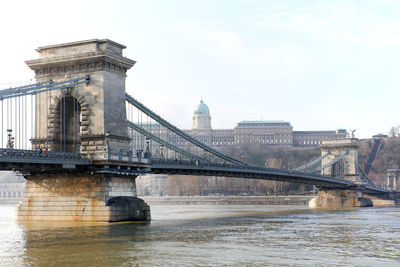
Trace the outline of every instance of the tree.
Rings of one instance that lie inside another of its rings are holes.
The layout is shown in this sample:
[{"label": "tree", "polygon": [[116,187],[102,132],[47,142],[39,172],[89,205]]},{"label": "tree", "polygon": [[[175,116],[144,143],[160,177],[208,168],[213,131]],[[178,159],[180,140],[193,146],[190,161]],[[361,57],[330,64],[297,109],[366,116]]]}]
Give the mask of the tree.
[{"label": "tree", "polygon": [[389,133],[389,137],[398,137],[399,135],[399,127],[394,127],[394,126],[390,128]]}]

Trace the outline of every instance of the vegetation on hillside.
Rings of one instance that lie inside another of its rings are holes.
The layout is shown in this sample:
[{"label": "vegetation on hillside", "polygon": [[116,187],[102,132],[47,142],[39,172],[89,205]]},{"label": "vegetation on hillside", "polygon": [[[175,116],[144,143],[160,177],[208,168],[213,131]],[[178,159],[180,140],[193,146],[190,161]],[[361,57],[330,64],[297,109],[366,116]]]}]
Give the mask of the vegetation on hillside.
[{"label": "vegetation on hillside", "polygon": [[[313,187],[298,184],[282,182],[261,180],[255,180],[235,178],[176,176],[174,177],[169,177],[166,190],[168,195],[199,195],[222,194],[230,195],[247,194],[249,193],[259,195],[292,194],[300,194],[312,191]],[[303,165],[320,156],[320,148],[302,148],[285,146],[247,145],[242,144],[227,147],[221,151],[226,154],[250,164],[260,166],[283,169],[292,169]],[[392,168],[399,168],[400,164],[400,137],[390,137],[383,139],[381,148],[378,152],[375,161],[373,161],[371,171],[369,177],[379,185],[384,186],[386,182],[386,170]],[[360,140],[359,161],[361,168],[364,168],[373,147],[374,139]]]},{"label": "vegetation on hillside", "polygon": [[[396,169],[400,167],[400,137],[389,137],[382,140],[382,144],[381,148],[378,152],[375,161],[373,162],[371,171],[369,177],[374,180],[377,184],[382,185],[386,185],[386,169]],[[364,167],[367,161],[372,149],[373,141],[372,139],[361,141],[359,153],[359,161],[362,167]]]}]

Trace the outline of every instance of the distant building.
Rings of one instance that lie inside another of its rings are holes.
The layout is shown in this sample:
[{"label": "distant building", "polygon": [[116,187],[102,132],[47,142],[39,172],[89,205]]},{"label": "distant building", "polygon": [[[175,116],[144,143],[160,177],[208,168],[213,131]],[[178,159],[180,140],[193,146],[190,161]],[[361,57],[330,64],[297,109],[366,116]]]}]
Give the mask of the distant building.
[{"label": "distant building", "polygon": [[387,179],[386,183],[386,187],[388,190],[399,191],[400,189],[400,180],[399,182],[400,176],[400,169],[387,169],[386,171]]},{"label": "distant building", "polygon": [[329,140],[334,139],[343,138],[347,137],[347,131],[343,129],[338,129],[340,130],[332,131],[293,131],[293,145],[303,147],[318,146],[325,140]]},{"label": "distant building", "polygon": [[293,128],[289,122],[281,121],[242,121],[237,124],[234,129],[234,144],[255,144],[278,145],[293,145]]},{"label": "distant building", "polygon": [[166,191],[167,179],[168,175],[163,175],[159,174],[161,175],[149,175],[141,176],[136,179],[137,191],[138,195],[143,196],[149,196],[147,195],[156,196],[161,196],[165,195]]},{"label": "distant building", "polygon": [[379,140],[384,139],[388,137],[388,136],[381,133],[371,136],[374,138],[372,139]]},{"label": "distant building", "polygon": [[210,111],[207,105],[201,100],[194,110],[192,129],[185,131],[195,137],[200,141],[210,146],[216,147],[233,145],[234,144],[252,144],[275,145],[297,146],[304,147],[314,147],[320,145],[322,141],[332,139],[345,138],[347,135],[347,131],[343,129],[332,131],[293,131],[293,127],[290,122],[282,121],[241,121],[232,129],[212,129]]},{"label": "distant building", "polygon": [[23,196],[24,190],[25,181],[23,177],[17,176],[12,172],[0,172],[0,203],[15,203],[21,200]]}]

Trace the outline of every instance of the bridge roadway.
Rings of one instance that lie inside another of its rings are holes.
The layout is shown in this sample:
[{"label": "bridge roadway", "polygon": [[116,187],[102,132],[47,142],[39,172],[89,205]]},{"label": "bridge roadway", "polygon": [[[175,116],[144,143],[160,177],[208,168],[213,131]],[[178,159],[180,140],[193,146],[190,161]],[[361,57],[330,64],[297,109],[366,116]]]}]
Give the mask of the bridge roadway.
[{"label": "bridge roadway", "polygon": [[158,174],[181,175],[218,176],[225,177],[242,178],[268,180],[299,183],[313,185],[319,188],[342,189],[359,188],[368,193],[387,193],[387,190],[371,185],[356,185],[349,181],[332,177],[309,173],[295,172],[288,170],[269,168],[265,168],[254,166],[237,166],[229,164],[220,164],[208,162],[205,164],[197,164],[193,161],[169,160],[152,159],[151,169],[148,173]]},{"label": "bridge roadway", "polygon": [[[10,149],[0,149],[0,170],[9,171],[17,170],[23,174],[73,172],[112,173],[122,175],[136,175],[149,173],[154,174],[189,175],[230,177],[282,181],[314,185],[320,188],[325,188],[342,189],[360,187],[351,182],[343,179],[309,173],[297,172],[286,170],[245,165],[224,164],[191,160],[152,159],[148,162],[134,161],[129,162],[125,161],[113,160],[105,162],[97,161],[89,161],[84,154],[63,152],[49,152],[28,150]],[[364,192],[375,193],[386,193],[386,190],[372,185],[366,185],[362,188]]]}]

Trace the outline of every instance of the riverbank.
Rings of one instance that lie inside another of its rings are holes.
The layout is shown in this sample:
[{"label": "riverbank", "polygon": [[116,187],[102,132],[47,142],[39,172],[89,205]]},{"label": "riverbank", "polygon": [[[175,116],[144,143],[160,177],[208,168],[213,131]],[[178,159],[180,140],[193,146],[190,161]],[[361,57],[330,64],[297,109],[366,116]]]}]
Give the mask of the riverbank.
[{"label": "riverbank", "polygon": [[[290,196],[163,196],[159,197],[147,196],[146,197],[138,196],[150,205],[308,205],[310,200],[317,197],[317,195],[300,195],[292,195]],[[15,205],[19,203],[22,199],[15,199],[11,200],[0,200],[0,205]]]},{"label": "riverbank", "polygon": [[308,195],[306,196],[168,196],[154,197],[146,196],[141,197],[147,204],[152,205],[308,205],[309,201],[318,196],[314,195]]},{"label": "riverbank", "polygon": [[23,199],[20,199],[16,200],[0,200],[0,205],[8,205],[6,206],[12,205],[16,205]]}]

